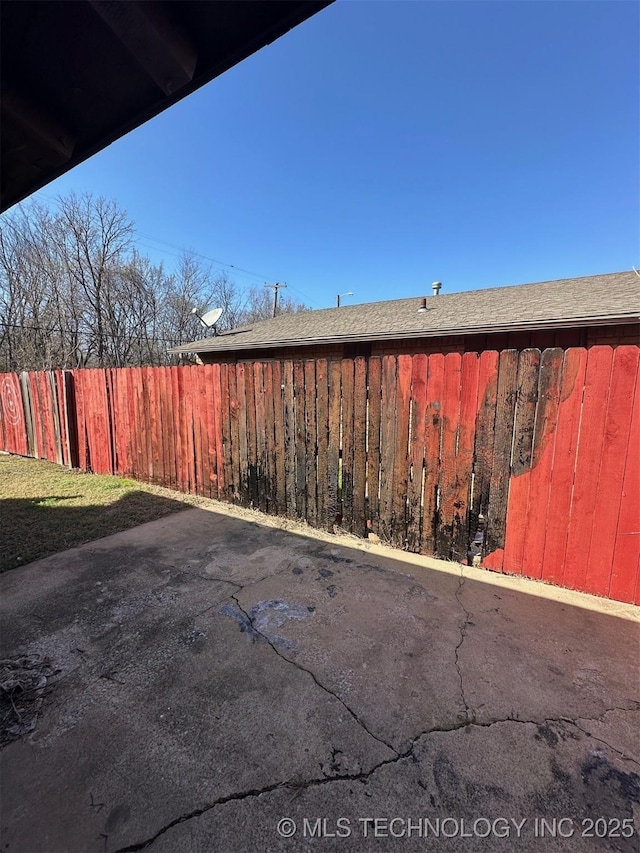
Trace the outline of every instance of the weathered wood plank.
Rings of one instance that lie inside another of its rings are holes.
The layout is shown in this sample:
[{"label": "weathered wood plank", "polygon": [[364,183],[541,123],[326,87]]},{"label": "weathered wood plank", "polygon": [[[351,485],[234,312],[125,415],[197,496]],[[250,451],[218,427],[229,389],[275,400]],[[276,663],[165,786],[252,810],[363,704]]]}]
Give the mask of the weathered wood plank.
[{"label": "weathered wood plank", "polygon": [[608,594],[611,598],[627,602],[640,603],[640,503],[638,496],[640,492],[640,425],[640,371],[636,378],[633,407],[628,445],[626,453],[625,468],[620,507]]},{"label": "weathered wood plank", "polygon": [[307,359],[304,363],[305,389],[305,434],[306,454],[305,475],[307,500],[306,519],[310,525],[317,526],[317,424],[316,401],[316,379],[315,362]]},{"label": "weathered wood plank", "polygon": [[366,440],[367,418],[367,360],[362,357],[356,357],[354,368],[353,449],[353,523],[352,532],[358,536],[363,537],[367,535],[366,499],[367,485],[367,459]]},{"label": "weathered wood plank", "polygon": [[395,444],[393,452],[394,460],[392,523],[392,533],[391,540],[394,545],[401,548],[407,548],[407,499],[409,468],[409,458],[408,454],[409,438],[410,401],[412,366],[412,358],[408,355],[400,355],[397,359],[397,380],[395,418],[396,422],[395,435]]},{"label": "weathered wood plank", "polygon": [[409,452],[410,460],[410,474],[407,486],[407,550],[417,553],[420,549],[422,517],[425,427],[428,362],[426,354],[415,354],[412,359],[411,394],[411,435]]},{"label": "weathered wood plank", "polygon": [[[638,370],[638,358],[640,350],[637,346],[618,346],[614,351],[609,395],[604,428],[604,437],[598,482],[595,499],[594,518],[595,522],[588,554],[584,591],[598,595],[607,595],[609,591],[622,492],[627,448],[629,444],[634,395]],[[640,447],[636,445],[636,452],[640,452]]]},{"label": "weathered wood plank", "polygon": [[65,395],[64,378],[64,374],[62,370],[56,370],[54,374],[56,401],[60,434],[61,464],[69,467],[69,460],[70,456],[69,447],[69,441],[67,425],[67,409]]},{"label": "weathered wood plank", "polygon": [[454,352],[445,355],[444,372],[444,385],[441,412],[441,446],[438,482],[438,501],[436,539],[437,554],[442,558],[450,560],[453,556],[453,543],[456,490],[456,452],[460,414],[460,401],[462,358],[460,353]]},{"label": "weathered wood plank", "polygon": [[247,400],[246,375],[246,365],[239,362],[236,366],[236,388],[239,407],[238,412],[238,447],[239,481],[236,487],[239,502],[245,506],[249,506],[250,502],[249,483],[249,455],[247,425],[247,408],[253,404],[253,400]]},{"label": "weathered wood plank", "polygon": [[245,379],[246,401],[248,460],[248,477],[249,505],[258,508],[258,474],[256,420],[255,387],[255,378],[252,365],[246,364]]},{"label": "weathered wood plank", "polygon": [[519,356],[517,387],[517,393],[509,500],[505,535],[504,564],[505,570],[512,574],[522,574],[523,568],[525,536],[529,521],[528,517],[530,478],[536,410],[538,396],[539,376],[541,355],[539,349],[524,349]]},{"label": "weathered wood plank", "polygon": [[439,478],[441,430],[442,426],[442,405],[444,390],[444,356],[438,352],[428,356],[425,432],[424,445],[425,449],[424,456],[425,461],[422,536],[420,549],[422,553],[435,554],[437,549],[436,533],[437,529],[437,508],[438,498],[437,494]]},{"label": "weathered wood plank", "polygon": [[353,532],[354,458],[354,371],[355,365],[353,359],[343,359],[341,365],[342,399],[341,444],[341,485],[342,525],[348,532]]},{"label": "weathered wood plank", "polygon": [[165,455],[165,485],[171,488],[175,488],[177,478],[176,469],[175,435],[174,414],[172,395],[171,367],[161,367],[163,384],[162,400],[163,426],[163,451]]},{"label": "weathered wood plank", "polygon": [[296,514],[298,518],[305,519],[307,507],[306,482],[306,472],[305,407],[304,364],[300,361],[294,361],[294,391],[295,413],[295,451],[296,461],[295,465],[296,489]]},{"label": "weathered wood plank", "polygon": [[341,362],[336,360],[329,363],[329,377],[328,428],[327,493],[327,527],[329,531],[333,531],[334,525],[339,524],[342,519],[342,512],[340,488],[340,433],[341,411]]},{"label": "weathered wood plank", "polygon": [[292,361],[286,360],[283,365],[284,401],[283,417],[284,425],[284,453],[286,496],[286,515],[290,518],[296,518],[296,450],[295,446],[296,432],[294,386],[294,369]]},{"label": "weathered wood plank", "polygon": [[263,512],[267,512],[267,496],[266,443],[265,427],[266,423],[266,413],[263,364],[259,361],[253,364],[254,378],[254,385],[256,420],[256,449],[258,496],[258,507]]},{"label": "weathered wood plank", "polygon": [[[19,377],[19,390],[14,381],[13,387],[10,383],[8,391],[9,399],[5,401],[11,410],[10,419],[12,423],[13,431],[15,452],[23,451],[24,455],[35,456],[35,433],[34,418],[29,377],[26,372],[22,372]],[[23,443],[20,428],[20,396],[22,401],[24,424],[26,435],[26,444]]]},{"label": "weathered wood plank", "polygon": [[381,408],[382,390],[382,363],[380,357],[371,357],[368,363],[368,401],[367,444],[367,528],[376,534],[380,536],[379,523],[380,467]]},{"label": "weathered wood plank", "polygon": [[145,482],[156,482],[156,475],[158,466],[157,449],[155,405],[153,395],[153,368],[149,367],[138,368],[140,385],[142,390],[143,430],[145,438],[144,448],[145,462]]},{"label": "weathered wood plank", "polygon": [[222,501],[226,499],[226,474],[224,460],[225,449],[224,446],[224,431],[223,426],[224,418],[223,414],[224,408],[224,398],[220,365],[216,364],[211,366],[215,420],[215,431],[216,439],[215,443],[216,461],[216,472],[217,478],[216,482],[217,498]]},{"label": "weathered wood plank", "polygon": [[229,499],[238,504],[241,500],[240,491],[241,472],[240,455],[239,421],[241,404],[238,396],[237,383],[237,364],[229,364],[227,370],[227,375],[229,399],[230,439],[232,489],[232,493]]},{"label": "weathered wood plank", "polygon": [[266,512],[272,514],[276,513],[276,468],[275,461],[277,454],[275,445],[274,408],[274,396],[272,363],[264,361],[262,365],[263,385],[264,424],[264,451],[265,467],[264,476]]},{"label": "weathered wood plank", "polygon": [[[231,503],[235,501],[236,487],[234,476],[233,456],[234,452],[233,443],[233,432],[231,412],[233,388],[233,379],[235,375],[233,365],[222,364],[220,368],[222,399],[222,414],[224,453],[225,489],[224,500]],[[253,444],[253,469],[255,478],[255,419],[254,417],[252,438]],[[257,504],[257,484],[254,479],[254,484]],[[253,392],[253,385],[250,386]]]},{"label": "weathered wood plank", "polygon": [[457,440],[455,464],[455,486],[453,496],[452,542],[451,553],[452,558],[460,562],[467,562],[470,556],[469,549],[471,484],[473,467],[473,458],[478,391],[480,359],[477,353],[469,352],[462,355],[460,405],[460,417]]},{"label": "weathered wood plank", "polygon": [[613,350],[607,346],[595,346],[587,351],[587,366],[582,407],[576,464],[564,566],[564,583],[570,589],[585,589],[588,557],[594,520],[594,513],[604,438],[605,417],[609,396]]},{"label": "weathered wood plank", "polygon": [[393,517],[396,429],[397,391],[397,362],[395,356],[383,356],[382,361],[382,386],[380,448],[381,463],[380,484],[379,519],[379,535],[387,543],[392,543],[394,534]]},{"label": "weathered wood plank", "polygon": [[286,483],[285,450],[284,405],[284,384],[283,364],[279,361],[273,361],[272,368],[273,406],[274,414],[274,445],[273,449],[275,468],[274,478],[275,484],[275,511],[280,515],[286,515]]},{"label": "weathered wood plank", "polygon": [[586,350],[582,348],[565,350],[562,374],[560,401],[558,413],[553,460],[553,468],[551,473],[548,515],[545,527],[545,540],[541,575],[544,580],[554,583],[560,582],[563,578],[568,524],[571,508],[571,497],[575,471],[576,453],[587,357]]},{"label": "weathered wood plank", "polygon": [[63,444],[63,438],[60,417],[60,406],[58,398],[57,378],[56,371],[48,371],[48,379],[50,388],[49,391],[51,403],[55,450],[55,459],[56,463],[61,465],[64,463]]},{"label": "weathered wood plank", "polygon": [[31,408],[33,420],[33,456],[36,458],[43,458],[43,441],[40,396],[37,379],[35,372],[29,372],[26,374],[29,391],[29,398],[31,402]]},{"label": "weathered wood plank", "polygon": [[483,351],[480,356],[478,387],[478,401],[474,447],[473,478],[473,491],[470,516],[470,556],[480,556],[484,550],[484,541],[486,533],[486,517],[488,510],[490,482],[493,457],[494,433],[499,355],[496,351]]},{"label": "weathered wood plank", "polygon": [[547,522],[551,476],[560,396],[563,353],[561,349],[554,348],[543,351],[540,365],[539,386],[531,464],[528,508],[529,522],[526,527],[524,541],[523,574],[529,577],[541,578]]},{"label": "weathered wood plank", "polygon": [[207,398],[206,377],[204,364],[195,368],[197,392],[196,427],[199,431],[199,450],[196,446],[196,455],[200,463],[199,475],[200,479],[200,487],[199,492],[204,496],[210,496],[211,490],[211,460],[210,443],[213,432],[212,426],[209,422],[209,410]]},{"label": "weathered wood plank", "polygon": [[326,530],[331,520],[328,505],[328,454],[329,432],[329,406],[328,365],[326,359],[317,359],[316,364],[317,415],[317,508],[316,512],[317,526]]},{"label": "weathered wood plank", "polygon": [[213,498],[217,498],[217,482],[216,421],[216,406],[213,383],[213,365],[207,364],[201,366],[203,396],[202,401],[204,419],[203,436],[203,450],[207,458],[202,472],[205,479],[205,494]]},{"label": "weathered wood plank", "polygon": [[499,365],[493,451],[493,463],[490,482],[487,521],[484,565],[495,570],[502,570],[505,536],[510,467],[511,450],[515,412],[518,354],[516,350],[503,350],[499,357]]}]

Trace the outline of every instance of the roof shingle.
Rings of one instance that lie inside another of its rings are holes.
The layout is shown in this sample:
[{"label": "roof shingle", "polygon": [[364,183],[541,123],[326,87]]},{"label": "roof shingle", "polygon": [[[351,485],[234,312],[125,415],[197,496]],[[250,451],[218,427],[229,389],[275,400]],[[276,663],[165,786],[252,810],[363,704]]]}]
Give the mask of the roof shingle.
[{"label": "roof shingle", "polygon": [[385,339],[480,333],[522,329],[572,327],[600,323],[633,322],[638,321],[640,310],[640,277],[633,271],[447,294],[427,297],[428,311],[419,314],[420,297],[346,306],[284,315],[231,330],[210,338],[175,347],[174,352],[209,352]]}]

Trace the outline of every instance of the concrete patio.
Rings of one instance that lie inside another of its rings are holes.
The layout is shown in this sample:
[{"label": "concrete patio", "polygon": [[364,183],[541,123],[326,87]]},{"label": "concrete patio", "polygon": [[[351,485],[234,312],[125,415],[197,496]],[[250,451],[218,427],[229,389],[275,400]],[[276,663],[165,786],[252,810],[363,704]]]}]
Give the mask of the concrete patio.
[{"label": "concrete patio", "polygon": [[356,543],[346,538],[312,535],[225,513],[190,509],[4,574],[0,579],[4,671],[32,671],[38,676],[32,698],[21,696],[11,725],[33,730],[10,741],[1,752],[2,850],[18,853],[220,851],[546,851],[637,850],[640,825],[640,701],[638,608]]}]

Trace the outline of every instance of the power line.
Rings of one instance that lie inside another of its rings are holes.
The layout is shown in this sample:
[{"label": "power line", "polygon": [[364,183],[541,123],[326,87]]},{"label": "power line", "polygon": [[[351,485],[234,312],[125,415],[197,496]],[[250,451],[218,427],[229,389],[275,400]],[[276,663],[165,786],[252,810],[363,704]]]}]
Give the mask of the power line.
[{"label": "power line", "polygon": [[[134,226],[133,230],[135,234],[144,239],[178,250],[180,254],[155,246],[146,244],[138,239],[134,241],[138,246],[177,258],[181,258],[182,254],[193,255],[215,264],[233,270],[235,275],[245,278],[250,277],[259,281],[274,277],[259,274],[233,264],[225,262],[202,253],[140,231]],[[289,283],[287,286],[304,300],[320,308],[324,307],[317,301],[304,292]],[[63,208],[63,200],[49,195],[40,191],[39,197],[54,203],[59,207]],[[241,283],[243,287],[248,286]]]},{"label": "power line", "polygon": [[[80,337],[86,336],[90,331],[86,326],[78,332],[70,329],[63,329],[58,326],[47,327],[21,324],[9,323],[0,320],[0,326],[7,328],[11,328],[20,330],[37,331],[49,334],[55,332],[64,335],[76,335]],[[174,338],[169,339],[152,335],[145,335],[141,332],[134,335],[128,335],[123,333],[117,334],[103,331],[99,336],[115,340],[145,340],[148,342],[159,342],[172,344],[181,343]]]}]

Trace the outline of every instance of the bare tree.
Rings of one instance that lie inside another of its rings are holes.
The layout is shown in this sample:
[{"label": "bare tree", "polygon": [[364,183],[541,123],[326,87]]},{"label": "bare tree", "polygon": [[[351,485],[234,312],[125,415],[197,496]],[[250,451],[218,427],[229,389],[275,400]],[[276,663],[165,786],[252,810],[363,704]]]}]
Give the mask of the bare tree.
[{"label": "bare tree", "polygon": [[[272,316],[270,296],[262,287],[243,291],[224,273],[215,270],[197,254],[185,252],[172,273],[135,250],[133,222],[114,200],[74,194],[59,199],[53,211],[34,201],[17,206],[0,220],[0,370],[68,368],[86,366],[157,365],[171,363],[169,348],[207,335],[197,316],[215,306],[224,309],[217,328],[222,331]],[[278,313],[305,309],[293,299],[281,298]]]}]

